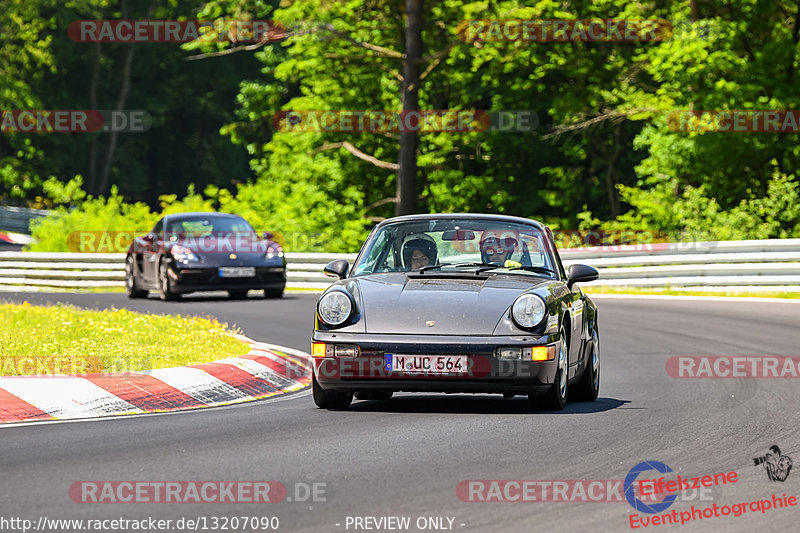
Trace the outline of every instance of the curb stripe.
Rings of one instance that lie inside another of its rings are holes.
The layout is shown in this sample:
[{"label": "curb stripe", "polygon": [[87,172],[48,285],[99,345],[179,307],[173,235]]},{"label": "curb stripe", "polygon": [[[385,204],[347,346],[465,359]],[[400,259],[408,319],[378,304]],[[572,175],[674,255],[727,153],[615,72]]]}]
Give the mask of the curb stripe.
[{"label": "curb stripe", "polygon": [[178,410],[184,408],[201,407],[205,405],[194,398],[154,377],[144,374],[137,374],[127,377],[92,375],[83,376],[88,380],[110,393],[146,412],[157,412]]},{"label": "curb stripe", "polygon": [[155,369],[146,373],[180,390],[199,401],[208,406],[223,405],[248,399],[247,395],[221,380],[198,368],[186,367],[177,367],[165,369]]},{"label": "curb stripe", "polygon": [[200,365],[193,365],[192,368],[197,368],[204,371],[248,395],[258,398],[274,395],[279,389],[271,383],[233,365],[220,363],[208,363]]},{"label": "curb stripe", "polygon": [[294,379],[287,373],[278,373],[267,366],[258,361],[253,359],[237,358],[229,358],[217,362],[232,365],[272,384],[276,386],[279,390],[294,384]]},{"label": "curb stripe", "polygon": [[292,381],[296,380],[308,373],[307,367],[304,365],[287,364],[286,360],[276,360],[272,358],[261,355],[256,355],[252,353],[241,356],[242,359],[247,359],[255,362],[267,368],[274,373]]},{"label": "curb stripe", "polygon": [[191,366],[122,373],[96,374],[23,376],[0,377],[0,424],[67,419],[81,419],[185,410],[234,404],[275,396],[304,389],[311,384],[311,357],[302,352],[280,346],[257,342],[240,335],[234,335],[251,347],[249,354]]},{"label": "curb stripe", "polygon": [[12,394],[0,388],[0,423],[16,422],[28,420],[55,420],[52,416]]},{"label": "curb stripe", "polygon": [[92,416],[105,416],[117,414],[141,414],[141,410],[111,394],[82,377],[58,376],[41,376],[43,377],[0,378],[0,387],[58,419],[86,418]]}]

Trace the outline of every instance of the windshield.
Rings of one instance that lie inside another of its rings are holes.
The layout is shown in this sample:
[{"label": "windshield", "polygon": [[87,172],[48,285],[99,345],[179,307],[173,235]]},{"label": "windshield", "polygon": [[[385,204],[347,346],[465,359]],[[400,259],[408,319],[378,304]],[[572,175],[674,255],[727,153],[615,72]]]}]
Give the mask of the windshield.
[{"label": "windshield", "polygon": [[499,268],[486,270],[491,273],[512,272],[528,275],[555,277],[556,268],[548,239],[544,232],[533,226],[486,219],[432,219],[406,221],[389,224],[379,229],[367,242],[353,270],[355,276],[384,272],[404,272],[436,269],[442,271],[479,268],[482,264]]},{"label": "windshield", "polygon": [[217,236],[234,233],[237,234],[254,234],[255,232],[251,225],[244,218],[232,217],[204,216],[199,216],[182,218],[175,220],[169,221],[166,228],[167,234],[176,234],[181,236],[202,237]]}]

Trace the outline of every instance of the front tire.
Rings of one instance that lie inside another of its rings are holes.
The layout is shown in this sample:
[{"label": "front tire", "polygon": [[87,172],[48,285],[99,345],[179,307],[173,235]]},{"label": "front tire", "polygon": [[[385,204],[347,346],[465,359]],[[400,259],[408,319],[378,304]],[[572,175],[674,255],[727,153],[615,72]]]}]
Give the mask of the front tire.
[{"label": "front tire", "polygon": [[243,299],[247,298],[248,292],[248,290],[229,290],[227,291],[231,299]]},{"label": "front tire", "polygon": [[264,289],[264,295],[265,299],[278,299],[282,298],[284,291],[284,287],[279,289]]},{"label": "front tire", "polygon": [[353,393],[343,393],[335,391],[328,391],[322,388],[318,383],[315,376],[312,376],[312,393],[314,401],[317,407],[323,409],[346,409],[351,403],[353,399]]},{"label": "front tire", "polygon": [[133,256],[128,256],[126,259],[125,274],[125,278],[126,292],[129,299],[138,299],[148,297],[148,291],[139,288],[136,282],[135,267],[135,260]]},{"label": "front tire", "polygon": [[558,368],[553,385],[548,390],[545,394],[541,396],[529,395],[529,400],[534,406],[543,408],[550,411],[559,411],[563,410],[567,402],[568,390],[568,367],[567,369],[568,345],[565,331],[562,325],[560,332],[558,356],[557,354]]},{"label": "front tire", "polygon": [[596,324],[593,329],[592,340],[592,350],[591,357],[588,361],[582,377],[575,390],[575,398],[580,401],[591,402],[596,400],[599,392],[600,370],[600,352],[599,335]]},{"label": "front tire", "polygon": [[173,290],[171,280],[169,279],[167,262],[162,260],[159,269],[159,295],[163,301],[173,301],[180,298],[180,294]]}]

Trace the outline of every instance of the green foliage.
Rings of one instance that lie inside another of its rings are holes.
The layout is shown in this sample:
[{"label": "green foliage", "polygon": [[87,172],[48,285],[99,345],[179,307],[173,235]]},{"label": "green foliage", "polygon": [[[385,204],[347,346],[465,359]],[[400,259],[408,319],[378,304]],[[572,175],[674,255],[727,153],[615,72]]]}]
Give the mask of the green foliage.
[{"label": "green foliage", "polygon": [[782,174],[776,171],[768,183],[766,196],[751,195],[736,206],[727,210],[723,209],[715,199],[707,196],[705,186],[678,188],[675,180],[665,181],[647,189],[620,186],[620,191],[624,200],[632,206],[632,210],[613,221],[602,224],[602,228],[608,230],[654,230],[666,232],[673,240],[725,240],[791,238],[800,237],[800,191],[796,179]]},{"label": "green foliage", "polygon": [[[800,171],[800,146],[797,133],[678,132],[667,118],[673,110],[800,109],[797,6],[785,0],[733,0],[723,3],[676,0],[653,3],[583,0],[566,3],[549,0],[444,0],[423,3],[424,79],[419,89],[422,109],[487,110],[531,109],[540,125],[532,132],[438,132],[420,134],[418,191],[421,211],[497,212],[535,218],[558,228],[653,229],[679,237],[729,239],[797,236],[800,211],[797,182]],[[371,164],[343,147],[345,142],[386,164],[398,161],[398,135],[343,132],[300,133],[276,130],[272,119],[279,110],[399,110],[405,17],[403,0],[210,0],[175,0],[157,7],[152,18],[275,19],[291,31],[289,39],[248,52],[228,53],[232,43],[137,46],[128,108],[148,109],[155,120],[150,134],[122,138],[106,185],[89,155],[106,153],[108,136],[11,136],[0,147],[0,195],[31,199],[42,192],[50,201],[76,207],[37,232],[41,247],[56,246],[55,235],[89,224],[132,227],[168,212],[217,210],[241,214],[257,228],[280,232],[289,250],[354,251],[374,223],[394,214],[396,171]],[[116,0],[74,0],[63,7],[46,0],[1,0],[0,28],[12,28],[27,38],[0,43],[0,66],[11,75],[0,81],[4,106],[82,107],[89,88],[96,88],[99,108],[110,107],[119,93],[124,45],[104,45],[101,50],[67,41],[63,29],[75,18],[121,18],[122,3]],[[658,42],[466,42],[458,35],[469,18],[667,19],[677,28],[672,38]],[[186,55],[226,52],[225,56],[184,62]],[[145,199],[158,213],[124,202]],[[90,87],[92,68],[98,68],[99,81]],[[125,208],[137,212],[128,222]]]},{"label": "green foliage", "polygon": [[[136,233],[149,231],[158,218],[146,204],[140,202],[134,203],[126,203],[116,187],[112,187],[111,194],[107,197],[96,197],[89,196],[77,206],[71,209],[62,206],[55,210],[53,214],[41,219],[36,219],[31,222],[31,231],[34,241],[26,248],[31,251],[65,252],[78,250],[81,234],[89,232],[119,232]],[[73,197],[80,196],[80,193],[73,193]]]}]

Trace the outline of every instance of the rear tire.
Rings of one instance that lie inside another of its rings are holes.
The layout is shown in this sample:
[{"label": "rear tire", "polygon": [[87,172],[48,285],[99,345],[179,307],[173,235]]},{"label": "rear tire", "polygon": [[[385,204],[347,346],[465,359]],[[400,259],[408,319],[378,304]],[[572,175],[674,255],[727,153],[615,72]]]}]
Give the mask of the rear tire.
[{"label": "rear tire", "polygon": [[168,274],[168,266],[166,262],[162,260],[159,267],[159,295],[163,301],[172,301],[180,299],[180,294],[173,290],[171,281]]},{"label": "rear tire", "polygon": [[591,402],[597,399],[599,391],[600,369],[600,355],[599,334],[595,324],[592,336],[592,350],[590,359],[588,361],[582,377],[575,389],[575,398],[579,401]]},{"label": "rear tire", "polygon": [[284,291],[284,287],[279,289],[264,289],[264,295],[265,299],[278,299],[282,298]]},{"label": "rear tire", "polygon": [[322,388],[318,383],[315,376],[312,376],[312,393],[314,401],[317,407],[323,409],[346,409],[351,403],[353,399],[353,393],[344,393],[333,391],[328,391]]},{"label": "rear tire", "polygon": [[560,332],[558,356],[557,354],[558,368],[553,385],[548,390],[543,396],[529,395],[529,400],[536,408],[540,407],[546,410],[553,411],[559,411],[563,410],[567,402],[568,390],[567,360],[568,354],[568,347],[566,334],[562,325]]},{"label": "rear tire", "polygon": [[247,298],[248,292],[248,290],[229,290],[227,291],[231,299],[243,299]]},{"label": "rear tire", "polygon": [[135,260],[133,256],[129,256],[126,258],[125,277],[126,292],[129,299],[138,299],[148,297],[148,291],[138,288],[136,281],[135,270]]},{"label": "rear tire", "polygon": [[393,395],[393,391],[363,391],[355,393],[355,399],[362,400],[385,401],[390,400]]}]

